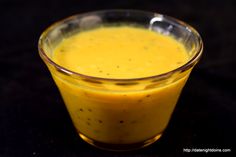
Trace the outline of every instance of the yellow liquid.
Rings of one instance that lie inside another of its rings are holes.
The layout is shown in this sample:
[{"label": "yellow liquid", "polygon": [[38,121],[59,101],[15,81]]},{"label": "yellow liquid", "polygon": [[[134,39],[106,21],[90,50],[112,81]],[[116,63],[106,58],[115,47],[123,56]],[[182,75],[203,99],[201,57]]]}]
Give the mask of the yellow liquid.
[{"label": "yellow liquid", "polygon": [[[111,144],[132,144],[142,142],[162,134],[168,123],[183,86],[187,79],[189,72],[175,81],[170,81],[161,85],[159,81],[157,87],[153,88],[141,83],[137,85],[123,87],[107,84],[97,85],[86,87],[89,83],[81,85],[78,82],[69,80],[68,76],[61,77],[55,69],[52,73],[55,81],[60,90],[73,122],[78,132],[95,141]],[[189,57],[184,46],[173,38],[169,36],[162,35],[149,30],[127,26],[121,26],[119,27],[103,27],[88,31],[78,33],[62,41],[55,49],[52,58],[58,64],[66,68],[79,73],[91,76],[107,78],[135,78],[146,77],[161,74],[172,70],[180,66],[188,61]]]}]

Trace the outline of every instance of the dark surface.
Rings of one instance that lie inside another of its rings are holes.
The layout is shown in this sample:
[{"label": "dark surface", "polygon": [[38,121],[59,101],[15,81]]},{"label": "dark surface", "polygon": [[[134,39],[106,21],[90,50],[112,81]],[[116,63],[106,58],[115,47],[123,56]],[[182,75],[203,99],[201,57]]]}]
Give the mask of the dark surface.
[{"label": "dark surface", "polygon": [[[166,0],[158,1],[136,0],[124,1],[66,0],[62,1],[58,0],[45,1],[47,0],[34,1],[0,0],[0,28],[1,32],[0,43],[0,65],[1,69],[0,80],[0,157],[26,157],[30,156],[45,157],[63,157],[120,156],[142,157],[150,156],[154,157],[165,156],[231,156],[235,155],[236,111],[236,82],[236,45],[235,41],[236,29],[236,1],[225,0],[217,1],[212,0],[206,1],[196,1],[184,0],[176,1]],[[42,31],[52,23],[73,14],[101,9],[110,9],[113,8],[129,8],[153,11],[173,16],[189,23],[199,31],[204,41],[204,54],[200,62],[193,71],[191,76],[184,89],[168,127],[161,140],[150,146],[142,150],[125,153],[116,153],[99,150],[87,144],[78,138],[58,91],[46,67],[38,55],[37,46],[37,41]],[[183,148],[230,148],[233,153],[183,153]]]}]

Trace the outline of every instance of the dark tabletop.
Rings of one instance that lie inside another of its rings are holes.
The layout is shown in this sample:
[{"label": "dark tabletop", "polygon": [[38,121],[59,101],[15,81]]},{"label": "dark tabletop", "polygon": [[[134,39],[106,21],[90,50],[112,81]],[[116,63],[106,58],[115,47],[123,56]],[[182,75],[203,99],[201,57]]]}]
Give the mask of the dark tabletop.
[{"label": "dark tabletop", "polygon": [[[81,157],[102,156],[106,157],[110,156],[115,157],[122,156],[129,157],[144,157],[148,156],[152,157],[173,156],[231,156],[235,155],[236,147],[236,140],[235,136],[236,130],[236,55],[236,1],[232,0],[210,0],[206,1],[200,0],[196,1],[184,0],[141,0],[111,1],[101,0],[40,0],[36,1],[32,0],[25,1],[21,0],[0,0],[0,68],[1,66],[0,82],[0,157],[28,157],[32,156],[41,157]],[[37,42],[40,35],[44,29],[54,22],[71,15],[84,12],[103,9],[111,9],[120,8],[138,9],[158,12],[164,14],[178,18],[190,24],[198,30],[202,36],[204,43],[204,54],[199,63],[192,72],[191,76],[184,89],[181,96],[168,127],[160,140],[147,148],[136,151],[123,153],[119,153],[103,151],[92,147],[81,140],[77,135],[58,91],[46,67],[38,55],[37,46]],[[196,148],[231,149],[231,153],[191,153],[183,152],[184,148]]]}]

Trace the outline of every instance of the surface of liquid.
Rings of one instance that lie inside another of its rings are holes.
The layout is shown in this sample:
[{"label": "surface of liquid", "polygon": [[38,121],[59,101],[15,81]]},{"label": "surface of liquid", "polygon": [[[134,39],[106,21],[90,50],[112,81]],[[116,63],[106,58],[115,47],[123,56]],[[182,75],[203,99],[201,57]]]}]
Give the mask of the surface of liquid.
[{"label": "surface of liquid", "polygon": [[124,26],[122,27],[103,27],[88,31],[84,31],[62,41],[53,54],[53,60],[60,65],[72,71],[91,76],[110,78],[135,78],[146,77],[156,75],[170,71],[184,64],[188,60],[188,56],[184,46],[173,38],[169,36],[162,35],[156,32],[150,30],[139,28]]}]

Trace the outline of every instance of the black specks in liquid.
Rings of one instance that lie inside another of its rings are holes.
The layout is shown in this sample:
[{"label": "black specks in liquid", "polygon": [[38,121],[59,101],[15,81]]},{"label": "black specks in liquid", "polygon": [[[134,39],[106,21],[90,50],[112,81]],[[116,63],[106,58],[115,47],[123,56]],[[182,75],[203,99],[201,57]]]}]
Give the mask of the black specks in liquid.
[{"label": "black specks in liquid", "polygon": [[181,49],[178,45],[177,49],[180,53],[181,51]]},{"label": "black specks in liquid", "polygon": [[125,122],[122,120],[118,122],[121,123],[121,124]]},{"label": "black specks in liquid", "polygon": [[103,123],[103,121],[102,120],[98,120],[99,123]]},{"label": "black specks in liquid", "polygon": [[148,50],[149,48],[146,46],[143,47],[144,50]]},{"label": "black specks in liquid", "polygon": [[62,53],[66,51],[64,49],[60,49],[61,54]]},{"label": "black specks in liquid", "polygon": [[183,64],[183,62],[176,62],[177,65]]}]

